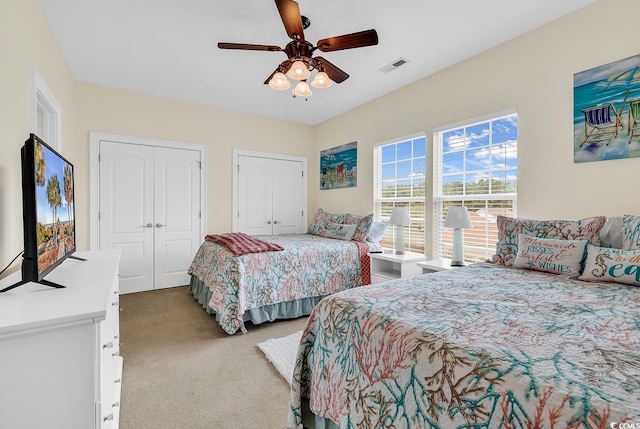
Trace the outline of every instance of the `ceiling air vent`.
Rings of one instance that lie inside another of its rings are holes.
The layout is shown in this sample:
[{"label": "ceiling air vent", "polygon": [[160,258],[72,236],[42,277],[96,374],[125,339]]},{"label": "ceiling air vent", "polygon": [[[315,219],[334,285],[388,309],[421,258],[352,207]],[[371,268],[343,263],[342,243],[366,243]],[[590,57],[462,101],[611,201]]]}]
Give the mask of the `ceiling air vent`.
[{"label": "ceiling air vent", "polygon": [[380,72],[387,74],[409,62],[410,61],[404,58],[399,58],[391,63],[379,69]]}]

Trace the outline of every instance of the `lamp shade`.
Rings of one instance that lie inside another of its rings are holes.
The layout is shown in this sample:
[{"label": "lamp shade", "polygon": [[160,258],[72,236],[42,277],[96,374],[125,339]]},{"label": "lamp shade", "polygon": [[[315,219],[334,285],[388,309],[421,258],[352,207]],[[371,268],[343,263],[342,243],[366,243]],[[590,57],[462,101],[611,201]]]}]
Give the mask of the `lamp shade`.
[{"label": "lamp shade", "polygon": [[283,90],[288,89],[291,85],[291,84],[286,77],[282,72],[276,72],[273,76],[269,82],[269,86],[274,89],[279,90]]},{"label": "lamp shade", "polygon": [[303,61],[298,60],[293,63],[286,75],[292,79],[299,80],[303,80],[308,78],[311,74],[306,65]]},{"label": "lamp shade", "polygon": [[331,87],[333,83],[326,73],[326,72],[322,71],[317,73],[311,84],[314,88],[326,88]]},{"label": "lamp shade", "polygon": [[411,220],[408,211],[405,207],[394,207],[390,218],[389,223],[395,225],[411,225]]},{"label": "lamp shade", "polygon": [[467,209],[465,206],[454,206],[449,208],[447,215],[444,222],[444,227],[451,228],[455,228],[466,229],[473,228],[473,225]]},{"label": "lamp shade", "polygon": [[300,81],[295,87],[293,91],[293,94],[297,96],[304,97],[308,97],[312,95],[312,92],[309,86],[306,81]]}]

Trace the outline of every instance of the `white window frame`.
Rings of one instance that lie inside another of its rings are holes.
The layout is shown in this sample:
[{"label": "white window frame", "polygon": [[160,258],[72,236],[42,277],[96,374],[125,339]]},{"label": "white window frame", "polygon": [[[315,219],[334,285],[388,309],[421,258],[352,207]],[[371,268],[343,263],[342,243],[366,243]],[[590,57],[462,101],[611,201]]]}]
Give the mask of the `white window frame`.
[{"label": "white window frame", "polygon": [[[426,144],[426,133],[418,133],[374,144],[374,152],[374,194],[373,198],[374,202],[374,220],[381,222],[389,222],[389,217],[383,217],[381,213],[383,202],[393,203],[393,205],[407,203],[421,203],[425,206],[423,210],[426,215],[426,188],[428,185],[428,174],[426,162],[428,155]],[[421,138],[425,139],[425,196],[405,197],[382,198],[382,171],[381,148],[388,145],[402,143],[410,140],[412,141]],[[412,252],[422,253],[426,252],[426,248],[425,235],[423,230],[422,239],[423,249],[411,247],[411,232],[410,227],[405,227],[404,232],[404,237],[405,249]],[[386,248],[395,248],[396,242],[396,225],[389,225],[384,237]],[[421,222],[426,225],[424,215],[422,219],[412,219],[412,222]]]},{"label": "white window frame", "polygon": [[[443,148],[443,135],[447,132],[480,124],[486,122],[496,121],[512,115],[518,116],[516,110],[512,109],[441,127],[433,130],[433,158],[434,162],[433,179],[433,252],[434,258],[443,258],[448,256],[452,247],[447,241],[445,244],[444,211],[445,202],[459,202],[464,206],[465,202],[494,201],[502,201],[509,202],[513,205],[509,214],[517,217],[517,189],[515,193],[485,194],[469,194],[465,192],[461,195],[443,195],[443,174],[442,170]],[[489,224],[493,223],[487,215],[485,223],[485,237],[486,247],[472,246],[468,242],[463,242],[463,247],[468,261],[469,259],[468,251],[478,254],[484,252],[485,259],[495,253],[495,244],[488,235]],[[493,170],[489,169],[488,178],[492,177]],[[461,173],[466,175],[466,169]]]},{"label": "white window frame", "polygon": [[32,77],[32,93],[31,126],[32,132],[45,141],[50,146],[60,152],[62,148],[62,109],[53,94],[40,75],[37,70],[33,70]]}]

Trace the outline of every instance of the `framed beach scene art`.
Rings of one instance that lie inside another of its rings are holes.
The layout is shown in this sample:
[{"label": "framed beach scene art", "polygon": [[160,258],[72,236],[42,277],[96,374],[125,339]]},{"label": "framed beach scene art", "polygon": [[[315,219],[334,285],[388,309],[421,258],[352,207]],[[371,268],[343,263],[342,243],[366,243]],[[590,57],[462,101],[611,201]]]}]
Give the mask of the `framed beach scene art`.
[{"label": "framed beach scene art", "polygon": [[640,157],[640,55],[630,57],[574,74],[574,162],[578,163],[635,157]]},{"label": "framed beach scene art", "polygon": [[352,142],[343,145],[320,151],[320,190],[350,187],[357,187],[357,142]]}]

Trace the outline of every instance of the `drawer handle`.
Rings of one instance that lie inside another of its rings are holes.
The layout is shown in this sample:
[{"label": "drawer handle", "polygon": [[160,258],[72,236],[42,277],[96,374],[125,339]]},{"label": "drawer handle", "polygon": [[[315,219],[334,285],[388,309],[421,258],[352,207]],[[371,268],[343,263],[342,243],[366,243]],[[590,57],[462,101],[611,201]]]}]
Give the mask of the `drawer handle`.
[{"label": "drawer handle", "polygon": [[114,417],[113,413],[111,413],[105,417],[104,418],[103,420],[106,422],[106,421],[110,421],[114,419]]},{"label": "drawer handle", "polygon": [[109,348],[113,348],[113,342],[111,342],[113,341],[109,342],[103,345],[103,349]]},{"label": "drawer handle", "polygon": [[120,402],[115,402],[113,405],[113,407],[118,407],[120,406]]},{"label": "drawer handle", "polygon": [[114,383],[121,383],[121,378],[119,378],[115,380]]},{"label": "drawer handle", "polygon": [[118,352],[114,352],[112,355],[112,357],[116,357],[120,355],[119,354]]},{"label": "drawer handle", "polygon": [[119,305],[119,301],[114,301],[112,304],[112,306],[117,306]]}]

